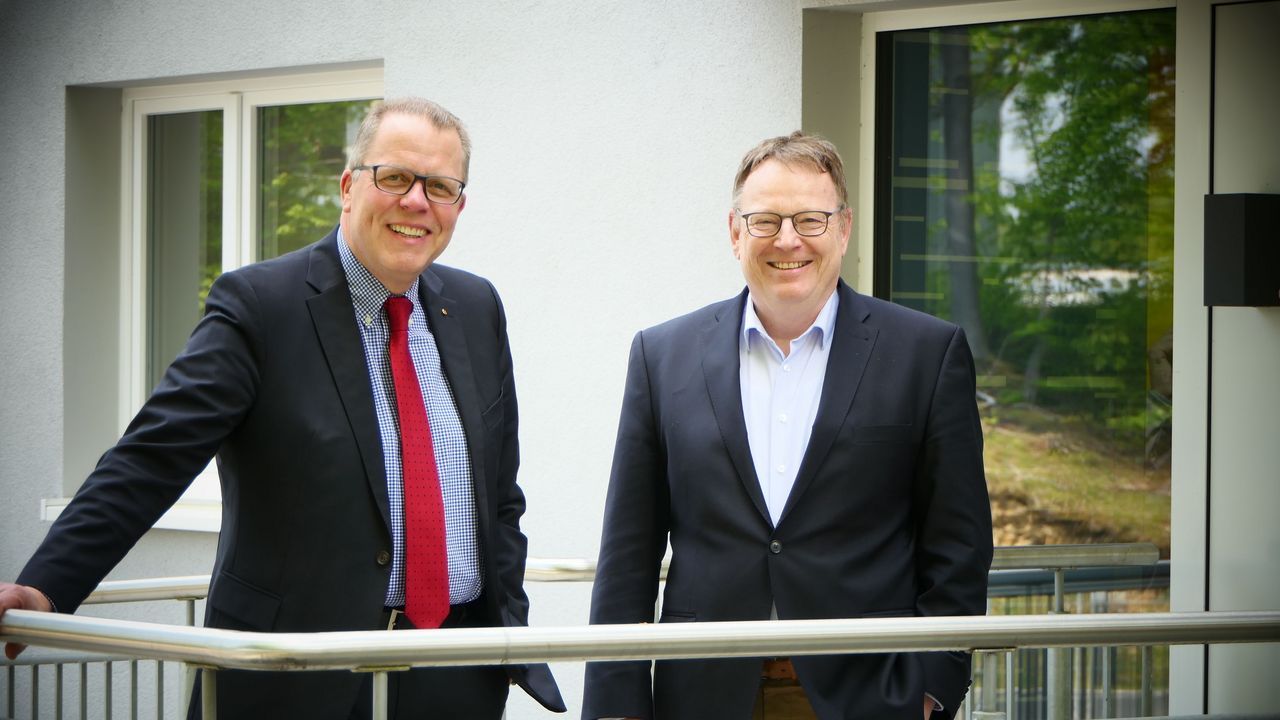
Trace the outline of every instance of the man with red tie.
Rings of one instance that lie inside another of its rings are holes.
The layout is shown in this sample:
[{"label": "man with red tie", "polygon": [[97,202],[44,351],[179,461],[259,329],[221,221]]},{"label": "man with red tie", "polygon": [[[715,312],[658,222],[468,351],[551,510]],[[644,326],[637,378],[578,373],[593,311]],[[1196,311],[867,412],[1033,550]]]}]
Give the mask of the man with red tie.
[{"label": "man with red tie", "polygon": [[[527,544],[519,526],[525,500],[517,485],[517,408],[504,312],[496,291],[484,278],[433,263],[448,245],[465,202],[471,142],[461,122],[441,106],[417,97],[375,104],[359,130],[340,181],[342,211],[338,228],[310,247],[220,276],[208,295],[205,317],[116,446],[106,453],[13,584],[0,584],[0,613],[11,608],[72,612],[216,454],[223,493],[223,522],[206,610],[207,626],[264,632],[286,632],[524,625],[529,605],[522,586]],[[547,666],[416,669],[390,676],[390,718],[501,718],[511,682],[518,684],[550,710],[565,710]],[[273,673],[226,671],[219,674],[217,705],[225,717],[364,718],[372,711],[369,676],[350,673]]]}]

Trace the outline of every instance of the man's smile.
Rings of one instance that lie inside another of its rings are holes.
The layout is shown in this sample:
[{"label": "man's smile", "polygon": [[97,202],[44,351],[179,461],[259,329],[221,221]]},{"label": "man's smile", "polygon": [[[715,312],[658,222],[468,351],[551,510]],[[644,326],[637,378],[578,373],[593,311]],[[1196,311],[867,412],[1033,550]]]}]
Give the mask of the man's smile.
[{"label": "man's smile", "polygon": [[414,237],[423,237],[427,232],[425,229],[406,225],[394,224],[389,224],[390,229],[399,234]]},{"label": "man's smile", "polygon": [[766,263],[771,267],[782,270],[788,270],[801,268],[811,263],[813,261],[798,261],[778,262],[774,261]]}]

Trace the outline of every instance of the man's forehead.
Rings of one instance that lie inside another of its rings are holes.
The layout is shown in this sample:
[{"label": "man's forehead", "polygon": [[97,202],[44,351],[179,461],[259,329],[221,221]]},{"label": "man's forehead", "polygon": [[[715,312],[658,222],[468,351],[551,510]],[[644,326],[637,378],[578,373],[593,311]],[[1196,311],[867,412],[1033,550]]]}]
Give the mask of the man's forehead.
[{"label": "man's forehead", "polygon": [[745,179],[742,189],[742,195],[765,194],[786,194],[820,192],[829,191],[835,193],[835,184],[829,172],[801,163],[786,163],[774,159],[770,159],[756,167]]}]

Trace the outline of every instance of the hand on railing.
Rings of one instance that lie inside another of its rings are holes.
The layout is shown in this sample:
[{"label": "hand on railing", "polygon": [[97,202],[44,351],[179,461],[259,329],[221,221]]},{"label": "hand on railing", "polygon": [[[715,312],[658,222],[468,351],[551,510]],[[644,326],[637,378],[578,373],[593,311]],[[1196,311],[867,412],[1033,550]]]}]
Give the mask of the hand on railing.
[{"label": "hand on railing", "polygon": [[[53,609],[49,600],[42,592],[32,587],[0,582],[0,620],[8,609],[49,612]],[[17,643],[6,643],[4,648],[5,654],[10,660],[15,659],[27,646]]]}]

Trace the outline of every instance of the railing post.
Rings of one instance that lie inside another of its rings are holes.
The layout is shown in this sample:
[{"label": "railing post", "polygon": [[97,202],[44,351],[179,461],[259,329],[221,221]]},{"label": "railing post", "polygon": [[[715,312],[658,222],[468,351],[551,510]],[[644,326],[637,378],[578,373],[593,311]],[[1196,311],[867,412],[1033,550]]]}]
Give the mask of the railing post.
[{"label": "railing post", "polygon": [[1114,718],[1115,708],[1112,675],[1113,662],[1116,650],[1113,646],[1099,648],[1101,655],[1102,703],[1102,718]]},{"label": "railing post", "polygon": [[55,663],[55,709],[54,716],[56,720],[61,720],[62,716],[63,700],[63,663]]},{"label": "railing post", "polygon": [[[1071,692],[1072,648],[1052,648],[1047,651],[1048,697],[1048,720],[1071,720]],[[1054,593],[1052,614],[1064,614],[1065,578],[1065,570],[1057,567],[1054,571]]]},{"label": "railing post", "polygon": [[1152,661],[1153,647],[1145,644],[1141,649],[1141,715],[1151,717],[1153,701]]},{"label": "railing post", "polygon": [[157,720],[162,720],[164,712],[164,660],[156,660],[156,705],[157,709],[156,714]]},{"label": "railing post", "polygon": [[129,665],[130,687],[130,716],[131,720],[137,720],[138,716],[138,683],[137,678],[138,660],[131,660]]},{"label": "railing post", "polygon": [[82,662],[79,664],[80,674],[80,693],[79,706],[80,712],[79,714],[80,720],[87,720],[88,676],[88,662]]},{"label": "railing post", "polygon": [[982,655],[982,700],[980,710],[987,712],[997,711],[997,675],[997,657],[995,653],[985,652]]},{"label": "railing post", "polygon": [[202,720],[216,720],[216,693],[217,671],[212,668],[202,668],[201,673],[201,698]]},{"label": "railing post", "polygon": [[103,717],[109,720],[113,714],[113,663],[107,660],[104,664],[104,713]]},{"label": "railing post", "polygon": [[[182,693],[181,697],[190,702],[193,691],[195,670],[188,663],[182,663],[181,667],[182,689]],[[184,599],[186,614],[186,623],[188,627],[195,627],[195,599]]]},{"label": "railing post", "polygon": [[1005,706],[1006,720],[1014,720],[1015,714],[1014,687],[1015,681],[1014,665],[1015,659],[1015,650],[1010,650],[1005,652]]},{"label": "railing post", "polygon": [[387,710],[388,702],[388,679],[386,671],[375,671],[372,675],[372,720],[387,720],[388,716]]},{"label": "railing post", "polygon": [[14,718],[16,684],[15,679],[15,666],[11,665],[6,668],[6,717]]},{"label": "railing post", "polygon": [[31,696],[31,700],[32,720],[36,720],[39,716],[39,665],[32,665]]}]

